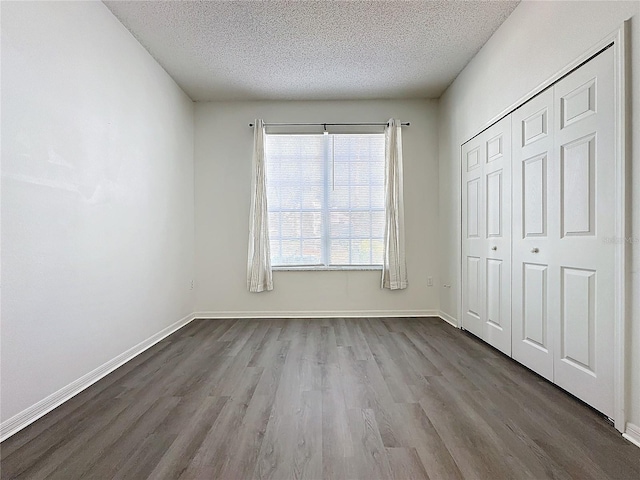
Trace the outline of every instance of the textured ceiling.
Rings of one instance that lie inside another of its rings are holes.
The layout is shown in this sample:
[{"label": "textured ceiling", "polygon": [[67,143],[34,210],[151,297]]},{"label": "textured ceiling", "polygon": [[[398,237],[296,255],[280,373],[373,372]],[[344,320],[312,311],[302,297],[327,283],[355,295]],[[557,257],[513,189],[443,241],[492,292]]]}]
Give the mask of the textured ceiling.
[{"label": "textured ceiling", "polygon": [[278,1],[104,1],[106,5],[166,70],[193,100],[285,99],[349,99],[438,97],[517,5],[518,1]]}]

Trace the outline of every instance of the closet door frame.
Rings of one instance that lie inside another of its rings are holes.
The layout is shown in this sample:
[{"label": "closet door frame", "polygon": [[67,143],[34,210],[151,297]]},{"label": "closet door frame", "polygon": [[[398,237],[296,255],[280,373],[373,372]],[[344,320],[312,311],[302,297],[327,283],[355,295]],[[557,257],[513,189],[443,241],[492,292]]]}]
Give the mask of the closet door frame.
[{"label": "closet door frame", "polygon": [[[627,174],[631,137],[629,129],[629,112],[626,107],[629,96],[628,88],[629,80],[630,51],[628,47],[630,40],[629,21],[625,21],[621,26],[565,67],[487,122],[477,133],[461,142],[459,155],[460,163],[459,192],[463,187],[463,145],[487,129],[520,106],[576,69],[606,48],[612,48],[614,52],[614,90],[615,104],[614,108],[615,178],[616,191],[615,206],[615,230],[610,238],[615,248],[615,269],[614,348],[614,389],[615,405],[613,422],[616,429],[633,442],[633,436],[624,432],[627,428],[626,397],[629,387],[626,383],[626,339],[629,326],[626,319],[631,318],[627,299],[630,257],[630,250],[627,246],[630,224],[630,199],[626,193],[631,191],[631,178]],[[458,325],[460,328],[463,310],[462,241],[462,228],[460,234],[460,241],[458,281]],[[459,211],[461,226],[463,218],[461,203]]]}]

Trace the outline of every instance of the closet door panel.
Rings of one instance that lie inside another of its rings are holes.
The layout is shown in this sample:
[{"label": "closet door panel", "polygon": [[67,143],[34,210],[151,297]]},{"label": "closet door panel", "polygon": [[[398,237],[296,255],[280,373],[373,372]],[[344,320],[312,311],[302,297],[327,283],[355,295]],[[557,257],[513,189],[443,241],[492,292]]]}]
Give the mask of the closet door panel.
[{"label": "closet door panel", "polygon": [[504,184],[504,178],[503,169],[498,170],[490,173],[486,176],[487,208],[487,219],[486,223],[487,233],[487,238],[503,238],[503,230],[504,214],[503,210]]},{"label": "closet door panel", "polygon": [[486,152],[486,161],[483,174],[486,196],[485,213],[485,274],[484,281],[486,286],[485,295],[486,316],[483,327],[483,339],[491,345],[506,354],[511,356],[511,185],[511,118],[510,114],[483,133],[484,145]]},{"label": "closet door panel", "polygon": [[482,256],[484,249],[483,241],[485,224],[485,191],[483,183],[483,167],[486,157],[486,153],[482,147],[482,139],[477,138],[464,145],[462,153],[463,177],[462,201],[463,209],[462,229],[463,241],[463,255],[462,270],[463,286],[462,290],[463,304],[462,327],[477,336],[482,337],[482,327],[484,320],[484,296],[485,286],[483,281],[484,273],[484,260]]},{"label": "closet door panel", "polygon": [[612,243],[605,240],[615,232],[614,216],[615,176],[613,50],[608,49],[559,82],[554,87],[555,126],[554,141],[558,159],[557,205],[554,220],[554,263],[557,267],[558,284],[552,289],[550,297],[551,307],[556,314],[556,322],[553,334],[557,347],[554,352],[554,382],[610,417],[614,414],[613,370],[614,326],[613,322],[615,249]]},{"label": "closet door panel", "polygon": [[550,267],[550,230],[549,220],[553,203],[551,196],[554,173],[557,167],[553,147],[553,90],[547,90],[531,100],[513,113],[513,140],[512,144],[513,190],[512,201],[513,217],[512,254],[513,269],[512,284],[512,357],[549,380],[553,380],[553,348],[550,324],[552,318],[549,302],[549,291],[553,273]]},{"label": "closet door panel", "polygon": [[468,239],[479,239],[481,227],[480,226],[480,210],[482,209],[481,202],[482,204],[481,196],[482,192],[480,182],[480,178],[476,177],[468,180],[466,184],[467,202],[467,218],[466,222]]},{"label": "closet door panel", "polygon": [[522,205],[522,238],[529,238],[545,236],[547,231],[547,154],[546,153],[524,160],[521,167],[522,171],[522,179],[520,192]]},{"label": "closet door panel", "polygon": [[547,310],[548,301],[547,297],[548,287],[547,274],[548,268],[546,265],[523,263],[523,299],[522,303],[523,327],[523,342],[545,353],[549,353],[549,339]]}]

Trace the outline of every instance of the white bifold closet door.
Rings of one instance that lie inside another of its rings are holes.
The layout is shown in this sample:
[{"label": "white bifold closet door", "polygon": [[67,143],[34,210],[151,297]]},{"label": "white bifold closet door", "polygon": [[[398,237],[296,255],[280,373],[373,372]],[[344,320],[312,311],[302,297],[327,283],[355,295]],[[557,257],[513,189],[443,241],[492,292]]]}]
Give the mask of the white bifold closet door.
[{"label": "white bifold closet door", "polygon": [[553,131],[553,88],[550,88],[525,104],[513,113],[513,233],[512,255],[513,263],[512,288],[512,311],[513,331],[512,354],[513,358],[553,382],[553,343],[550,322],[553,315],[549,301],[549,269],[552,244],[550,237],[554,234],[549,231],[549,216],[558,210],[553,203],[554,194],[548,190],[558,183],[551,178],[557,176],[558,162],[554,155]]},{"label": "white bifold closet door", "polygon": [[511,355],[511,154],[511,116],[507,116],[473,139],[463,145],[463,216],[462,223],[463,245],[463,327],[507,355]]},{"label": "white bifold closet door", "polygon": [[614,404],[613,378],[614,318],[614,244],[605,240],[614,234],[614,203],[615,175],[613,51],[609,48],[513,113],[513,343],[513,358],[545,377],[609,416],[613,416]]}]

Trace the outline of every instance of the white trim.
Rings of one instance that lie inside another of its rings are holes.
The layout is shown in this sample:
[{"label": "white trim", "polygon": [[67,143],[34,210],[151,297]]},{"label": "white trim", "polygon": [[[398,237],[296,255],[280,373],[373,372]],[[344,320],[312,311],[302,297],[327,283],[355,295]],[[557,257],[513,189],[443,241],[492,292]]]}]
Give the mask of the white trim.
[{"label": "white trim", "polygon": [[613,47],[614,51],[615,125],[615,140],[616,144],[615,163],[616,188],[615,207],[615,236],[624,241],[616,242],[615,248],[614,309],[614,414],[615,426],[620,432],[624,431],[626,422],[625,387],[626,370],[625,361],[626,332],[627,330],[626,319],[632,316],[627,316],[626,283],[628,269],[626,259],[629,252],[626,244],[627,232],[627,225],[632,225],[627,220],[627,201],[627,188],[630,184],[631,175],[627,176],[627,167],[629,160],[631,134],[627,135],[627,130],[630,124],[626,107],[628,96],[626,85],[628,71],[626,66],[629,61],[627,43],[630,34],[629,21],[625,21],[616,33]]},{"label": "white trim", "polygon": [[436,310],[355,310],[351,311],[273,311],[269,312],[263,311],[213,311],[197,312],[193,315],[197,319],[217,319],[240,318],[267,319],[324,318],[332,318],[387,317],[400,317],[404,318],[411,317],[440,317],[439,312]]},{"label": "white trim", "polygon": [[623,437],[638,447],[640,447],[640,427],[627,421],[626,428],[622,435]]},{"label": "white trim", "polygon": [[0,424],[0,443],[62,404],[135,357],[176,331],[189,323],[195,318],[193,314],[189,314],[181,319],[112,359],[64,387],[10,418]]},{"label": "white trim", "polygon": [[458,324],[458,323],[457,319],[445,312],[441,311],[437,314],[441,319],[453,326],[457,328],[460,328]]},{"label": "white trim", "polygon": [[460,167],[459,176],[459,202],[457,202],[457,215],[460,226],[458,240],[459,267],[456,273],[457,275],[457,295],[458,299],[457,310],[457,315],[460,320],[459,325],[460,329],[464,327],[463,314],[463,306],[464,302],[463,297],[463,284],[464,280],[463,275],[463,252],[464,248],[463,229],[463,214],[464,216],[462,201],[464,184],[463,180],[465,171],[463,157],[463,144],[461,144],[459,150]]}]

